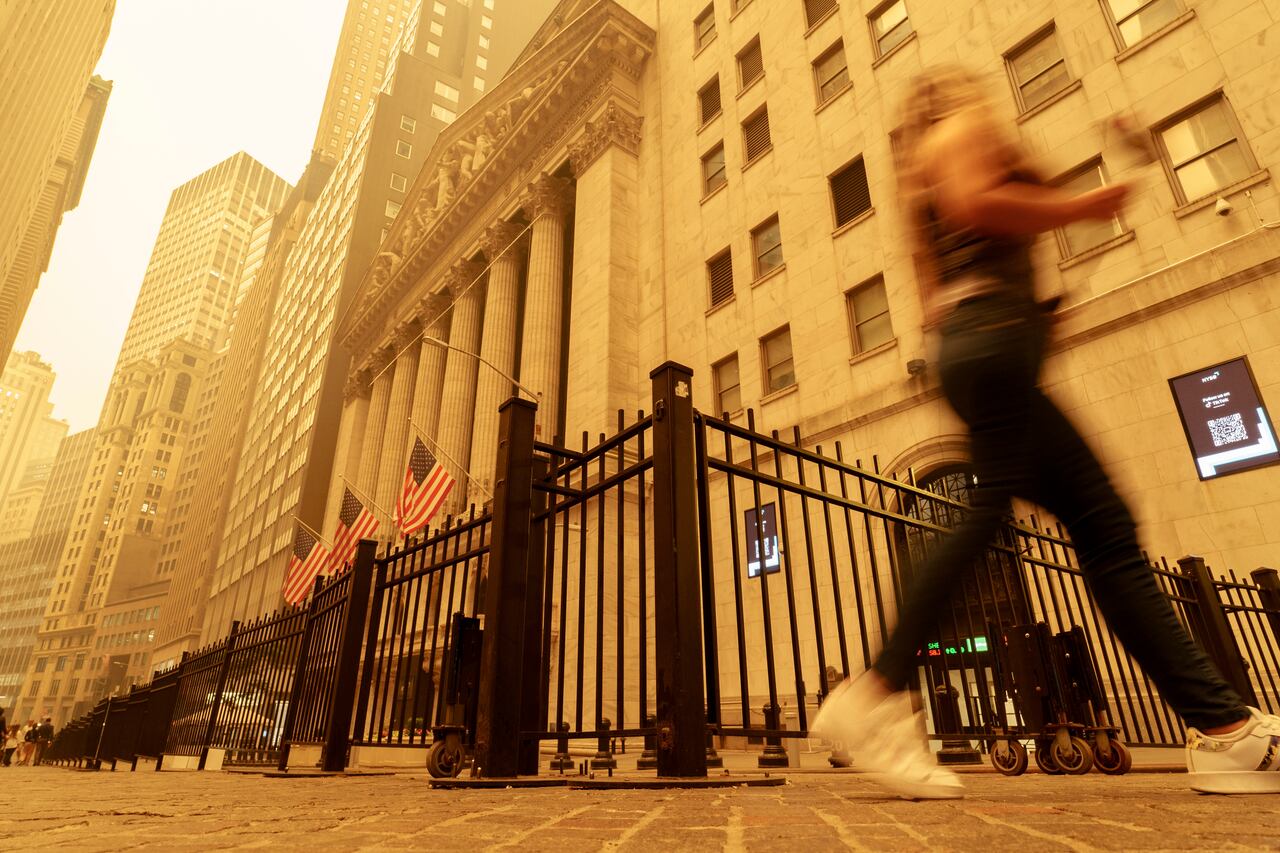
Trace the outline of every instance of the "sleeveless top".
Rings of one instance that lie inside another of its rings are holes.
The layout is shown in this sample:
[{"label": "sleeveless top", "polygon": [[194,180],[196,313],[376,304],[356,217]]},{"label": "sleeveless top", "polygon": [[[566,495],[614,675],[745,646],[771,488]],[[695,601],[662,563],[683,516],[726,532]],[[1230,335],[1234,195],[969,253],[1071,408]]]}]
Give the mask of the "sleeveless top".
[{"label": "sleeveless top", "polygon": [[[1005,294],[1026,297],[1033,297],[1033,270],[1031,256],[1032,239],[1025,237],[1007,237],[981,234],[968,227],[956,227],[944,221],[930,198],[925,207],[925,237],[934,254],[941,293],[945,299],[948,283],[964,279],[971,283],[982,282],[975,295]],[[1033,176],[1018,171],[1010,172],[1009,180],[1030,183],[1038,183]]]}]

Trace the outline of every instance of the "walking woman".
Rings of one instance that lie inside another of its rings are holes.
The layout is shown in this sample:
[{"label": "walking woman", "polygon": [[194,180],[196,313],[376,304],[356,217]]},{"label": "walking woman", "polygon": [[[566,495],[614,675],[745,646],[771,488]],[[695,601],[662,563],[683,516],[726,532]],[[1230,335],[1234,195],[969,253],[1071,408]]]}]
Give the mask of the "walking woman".
[{"label": "walking woman", "polygon": [[1082,220],[1109,220],[1122,208],[1128,187],[1113,184],[1077,196],[1043,185],[994,116],[979,78],[961,67],[939,67],[914,79],[905,104],[904,161],[900,184],[920,266],[927,323],[940,323],[939,377],[946,399],[970,430],[973,470],[979,483],[966,518],[931,555],[917,577],[894,632],[870,672],[835,689],[823,705],[811,728],[822,737],[847,744],[856,763],[896,793],[915,798],[952,798],[964,794],[958,776],[937,765],[922,743],[920,724],[905,692],[915,677],[918,651],[967,570],[992,538],[1016,495],[1038,503],[1067,525],[1092,594],[1110,626],[1170,704],[1189,724],[1187,755],[1192,788],[1217,793],[1280,792],[1280,773],[1269,772],[1280,750],[1280,718],[1244,706],[1183,628],[1141,555],[1133,517],[1079,433],[1037,385],[1052,318],[1052,307],[1036,301],[1030,250],[1035,235]]}]

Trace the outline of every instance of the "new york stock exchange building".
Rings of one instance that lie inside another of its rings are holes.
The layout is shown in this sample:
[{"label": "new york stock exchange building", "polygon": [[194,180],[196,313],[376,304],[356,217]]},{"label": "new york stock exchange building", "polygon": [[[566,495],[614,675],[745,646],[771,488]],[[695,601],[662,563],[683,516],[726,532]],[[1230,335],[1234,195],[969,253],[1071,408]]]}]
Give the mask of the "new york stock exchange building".
[{"label": "new york stock exchange building", "polygon": [[[396,495],[410,450],[419,438],[457,481],[441,516],[481,513],[493,494],[500,407],[509,397],[536,398],[536,441],[565,448],[557,460],[592,459],[555,481],[572,507],[550,514],[547,581],[553,715],[637,720],[624,697],[644,675],[652,624],[648,514],[654,499],[644,435],[654,416],[651,370],[671,361],[692,370],[704,606],[717,627],[714,693],[723,721],[758,721],[769,703],[802,727],[822,681],[864,668],[880,645],[914,565],[974,489],[963,429],[940,395],[933,333],[926,332],[895,179],[897,109],[910,78],[933,62],[963,60],[988,76],[997,107],[1047,177],[1078,192],[1113,180],[1133,183],[1132,203],[1115,221],[1068,227],[1041,237],[1034,248],[1041,297],[1062,296],[1043,384],[1078,426],[1132,506],[1151,559],[1201,555],[1219,576],[1280,563],[1280,472],[1270,405],[1280,406],[1280,211],[1270,169],[1280,162],[1275,103],[1280,60],[1245,39],[1219,4],[1160,1],[1161,25],[1115,15],[1112,3],[951,4],[933,0],[716,0],[712,4],[565,0],[503,79],[441,134],[336,333],[351,360],[325,529],[332,529],[345,480],[368,494]],[[1067,539],[1040,509],[1020,505],[1006,535],[966,584],[963,599],[921,658],[969,657],[968,676],[931,675],[965,694],[980,688],[993,620],[1038,618],[1065,606],[1093,625]],[[1160,159],[1132,163],[1097,127],[1116,110],[1134,110],[1148,128]],[[1042,578],[1035,567],[1055,566],[1067,580]]]}]

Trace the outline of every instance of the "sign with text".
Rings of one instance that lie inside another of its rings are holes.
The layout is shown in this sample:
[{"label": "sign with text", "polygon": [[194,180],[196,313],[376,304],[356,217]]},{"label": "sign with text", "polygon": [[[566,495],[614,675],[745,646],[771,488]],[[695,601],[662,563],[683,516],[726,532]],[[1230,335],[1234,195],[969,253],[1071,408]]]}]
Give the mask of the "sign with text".
[{"label": "sign with text", "polygon": [[1169,380],[1170,385],[1197,468],[1200,479],[1204,480],[1280,462],[1280,455],[1274,430],[1245,356]]},{"label": "sign with text", "polygon": [[747,566],[749,578],[759,577],[761,573],[761,564],[763,559],[764,570],[769,573],[776,573],[780,571],[780,559],[776,518],[776,508],[774,503],[767,503],[760,507],[760,529],[757,530],[757,514],[754,507],[745,510],[744,516],[748,558]]}]

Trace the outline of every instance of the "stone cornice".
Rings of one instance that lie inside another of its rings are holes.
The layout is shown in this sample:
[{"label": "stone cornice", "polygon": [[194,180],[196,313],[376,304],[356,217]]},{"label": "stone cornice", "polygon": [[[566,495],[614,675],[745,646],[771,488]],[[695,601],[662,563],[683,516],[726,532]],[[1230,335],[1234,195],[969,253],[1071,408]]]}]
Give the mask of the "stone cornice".
[{"label": "stone cornice", "polygon": [[568,145],[572,171],[579,176],[611,146],[615,145],[634,155],[638,155],[641,136],[642,119],[611,100],[597,118],[587,121],[585,132]]},{"label": "stone cornice", "polygon": [[613,0],[601,0],[568,23],[440,135],[385,242],[386,247],[356,290],[352,306],[337,333],[358,364],[373,345],[398,304],[424,281],[437,281],[451,260],[468,251],[467,238],[474,243],[477,220],[494,199],[536,176],[527,170],[549,168],[544,159],[564,144],[578,123],[608,97],[635,102],[610,82],[611,75],[623,74],[634,84],[657,41],[653,30]]}]

